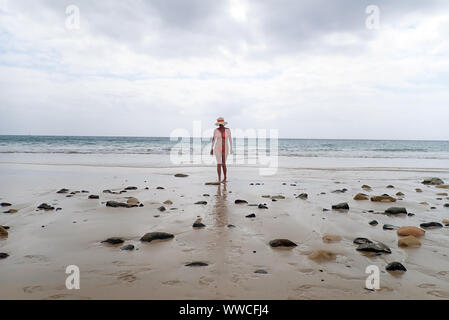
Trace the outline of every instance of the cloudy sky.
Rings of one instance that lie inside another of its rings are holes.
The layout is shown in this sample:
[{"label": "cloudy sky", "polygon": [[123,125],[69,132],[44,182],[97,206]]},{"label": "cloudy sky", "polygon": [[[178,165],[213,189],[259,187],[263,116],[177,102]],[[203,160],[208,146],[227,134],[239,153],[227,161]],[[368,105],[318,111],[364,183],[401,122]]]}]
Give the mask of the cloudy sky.
[{"label": "cloudy sky", "polygon": [[[218,116],[224,116],[232,128],[255,128],[278,129],[281,137],[300,138],[449,139],[449,0],[372,0],[368,1],[306,0],[95,0],[0,0],[0,134],[99,135],[167,136],[176,128],[191,129],[193,120],[201,120],[204,126],[212,126]],[[377,5],[380,11],[378,28],[367,28],[366,21],[371,14],[366,12],[367,5]],[[79,10],[79,29],[72,11],[66,14],[67,5],[76,5]]]}]

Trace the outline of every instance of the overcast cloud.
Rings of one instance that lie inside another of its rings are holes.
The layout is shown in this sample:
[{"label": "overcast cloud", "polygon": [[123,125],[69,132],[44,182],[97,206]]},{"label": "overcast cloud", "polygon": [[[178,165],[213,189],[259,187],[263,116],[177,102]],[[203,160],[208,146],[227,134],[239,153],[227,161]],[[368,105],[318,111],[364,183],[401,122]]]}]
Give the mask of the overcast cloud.
[{"label": "overcast cloud", "polygon": [[[449,139],[449,1],[423,0],[390,1],[384,0],[361,1],[312,0],[308,1],[276,0],[116,0],[79,1],[43,0],[0,0],[0,134],[113,135],[148,136],[167,136],[176,128],[191,129],[193,120],[202,120],[204,126],[212,126],[218,116],[224,116],[232,128],[278,128],[281,137],[304,138]],[[72,4],[80,8],[80,30],[66,29],[66,7]],[[367,5],[377,5],[380,9],[380,29],[370,30],[365,25]]]}]

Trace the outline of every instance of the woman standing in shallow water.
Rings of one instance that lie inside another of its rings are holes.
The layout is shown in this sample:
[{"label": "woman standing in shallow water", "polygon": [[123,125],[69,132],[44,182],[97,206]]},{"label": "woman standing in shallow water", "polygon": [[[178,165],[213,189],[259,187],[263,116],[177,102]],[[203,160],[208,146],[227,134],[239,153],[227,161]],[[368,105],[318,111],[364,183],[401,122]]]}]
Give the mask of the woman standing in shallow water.
[{"label": "woman standing in shallow water", "polygon": [[[214,130],[212,142],[211,151],[211,155],[215,154],[217,162],[217,167],[218,181],[224,183],[225,183],[227,178],[227,174],[226,159],[229,153],[233,154],[232,153],[232,142],[231,133],[230,129],[224,126],[228,123],[221,117],[219,117],[215,125],[219,127]],[[221,174],[223,168],[224,179],[221,181]],[[229,142],[229,147],[227,146]]]}]

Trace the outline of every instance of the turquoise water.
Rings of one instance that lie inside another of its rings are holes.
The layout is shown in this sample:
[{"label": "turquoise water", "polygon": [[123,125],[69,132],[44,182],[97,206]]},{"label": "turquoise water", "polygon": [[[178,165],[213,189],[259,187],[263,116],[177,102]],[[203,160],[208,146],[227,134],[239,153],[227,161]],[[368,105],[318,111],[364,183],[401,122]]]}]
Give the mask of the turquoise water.
[{"label": "turquoise water", "polygon": [[[400,141],[378,140],[331,140],[299,139],[278,139],[278,153],[282,156],[307,157],[360,158],[403,158],[426,159],[449,159],[449,141]],[[0,136],[0,153],[50,153],[73,154],[169,154],[172,149],[179,149],[179,141],[172,141],[167,137],[91,137],[69,136]],[[257,143],[254,139],[249,144],[247,139],[234,140],[234,145],[238,144],[237,151],[244,149],[254,149]],[[210,139],[203,139],[202,148],[206,150],[210,147]]]}]

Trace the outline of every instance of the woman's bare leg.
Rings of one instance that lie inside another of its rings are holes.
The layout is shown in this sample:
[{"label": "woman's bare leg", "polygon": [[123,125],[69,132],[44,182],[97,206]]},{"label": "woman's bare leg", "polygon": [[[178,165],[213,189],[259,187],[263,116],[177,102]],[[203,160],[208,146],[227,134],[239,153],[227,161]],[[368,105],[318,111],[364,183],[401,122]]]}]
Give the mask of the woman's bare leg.
[{"label": "woman's bare leg", "polygon": [[224,176],[224,178],[222,182],[226,182],[227,176],[226,158],[226,156],[223,152],[222,159],[222,164]]},{"label": "woman's bare leg", "polygon": [[217,164],[217,170],[218,180],[220,183],[221,179],[221,164]]}]

